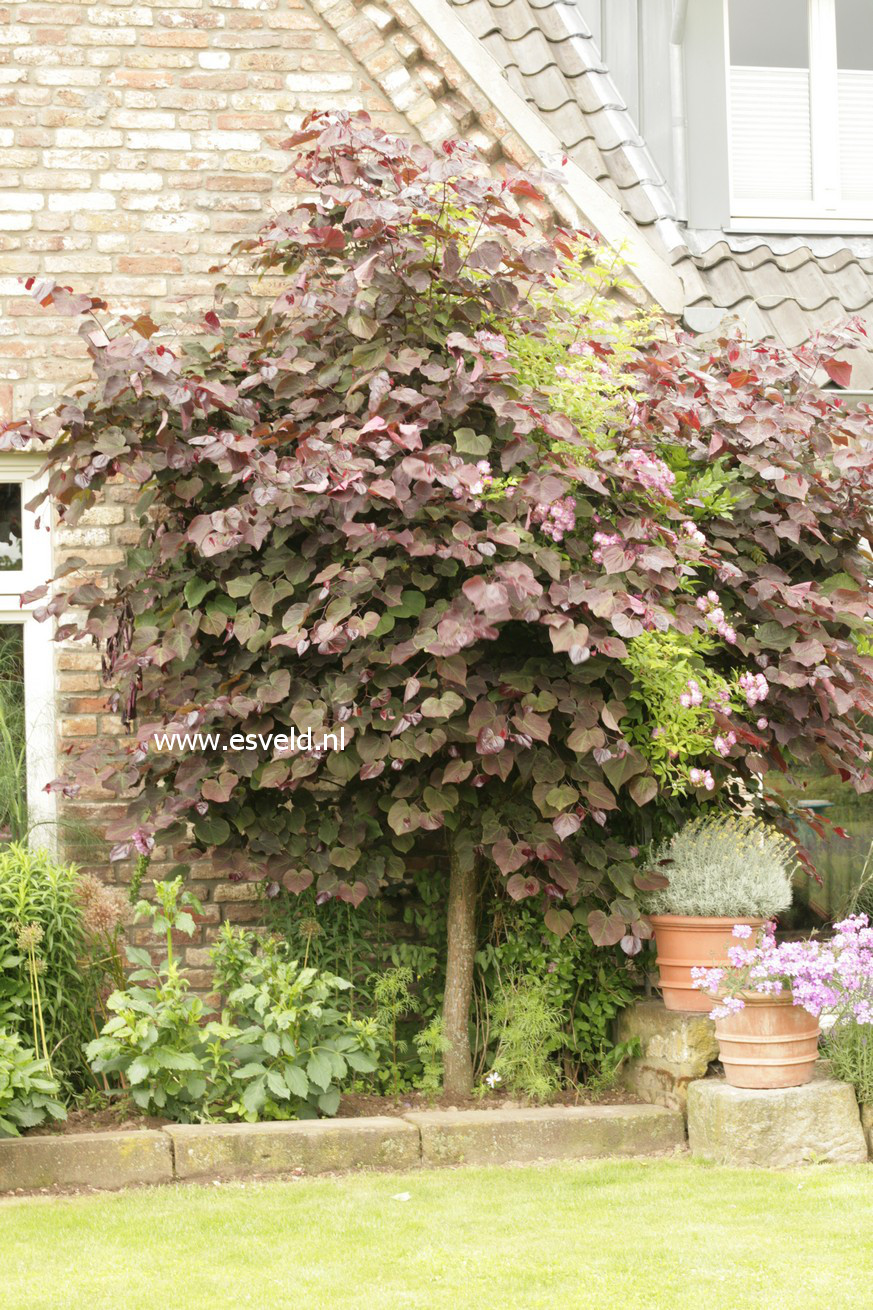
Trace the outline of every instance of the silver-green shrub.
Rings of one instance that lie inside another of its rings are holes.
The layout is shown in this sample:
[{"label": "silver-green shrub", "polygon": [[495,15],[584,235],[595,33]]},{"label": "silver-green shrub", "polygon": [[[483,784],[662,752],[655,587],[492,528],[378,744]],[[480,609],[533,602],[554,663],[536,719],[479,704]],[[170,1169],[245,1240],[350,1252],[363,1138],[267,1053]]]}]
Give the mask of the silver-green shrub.
[{"label": "silver-green shrub", "polygon": [[793,844],[780,832],[759,820],[745,816],[693,819],[655,853],[654,867],[670,881],[668,887],[649,893],[647,909],[650,913],[704,916],[746,917],[770,917],[789,907],[792,898],[791,879],[797,861]]}]

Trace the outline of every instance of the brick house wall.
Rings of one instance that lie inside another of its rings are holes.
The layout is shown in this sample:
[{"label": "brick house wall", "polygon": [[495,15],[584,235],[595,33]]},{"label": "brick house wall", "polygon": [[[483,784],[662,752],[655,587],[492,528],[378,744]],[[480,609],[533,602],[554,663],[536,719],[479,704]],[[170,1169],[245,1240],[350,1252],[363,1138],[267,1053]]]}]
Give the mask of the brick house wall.
[{"label": "brick house wall", "polygon": [[[289,204],[288,158],[280,144],[312,108],[366,108],[383,127],[429,142],[463,134],[495,162],[531,163],[531,155],[402,0],[367,3],[338,0],[108,0],[100,5],[67,0],[0,0],[0,417],[21,415],[35,398],[77,381],[87,373],[74,323],[45,314],[26,294],[18,279],[42,275],[83,290],[97,290],[118,312],[147,311],[158,320],[175,308],[209,303],[215,278],[208,270],[221,261],[234,241]],[[55,652],[59,760],[69,743],[106,738],[123,730],[106,705],[95,651],[63,644]],[[95,573],[119,561],[139,531],[129,518],[136,493],[120,484],[75,527],[54,529],[55,561],[79,555]],[[206,904],[202,923],[187,949],[195,986],[207,986],[207,945],[224,916],[251,923],[261,915],[253,885],[220,881],[202,861],[191,884]],[[104,794],[82,794],[68,810],[101,830],[113,809]],[[110,879],[129,879],[128,863],[102,870]],[[153,863],[151,877],[166,871]]]}]

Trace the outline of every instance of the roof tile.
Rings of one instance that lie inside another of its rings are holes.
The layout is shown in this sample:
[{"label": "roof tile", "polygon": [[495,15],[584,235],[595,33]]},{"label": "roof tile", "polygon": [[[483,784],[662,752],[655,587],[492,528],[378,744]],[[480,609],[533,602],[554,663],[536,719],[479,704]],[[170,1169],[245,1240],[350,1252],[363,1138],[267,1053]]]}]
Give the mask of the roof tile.
[{"label": "roof tile", "polygon": [[[873,245],[869,239],[689,232],[678,223],[673,199],[603,61],[577,0],[449,0],[463,21],[504,69],[509,81],[546,122],[575,163],[623,206],[656,248],[672,259],[687,291],[686,324],[695,331],[712,331],[725,316],[735,315],[755,337],[775,336],[791,346],[803,342],[816,328],[873,305]],[[853,386],[873,386],[873,354],[861,351],[857,355]],[[873,345],[873,307],[868,311]]]}]

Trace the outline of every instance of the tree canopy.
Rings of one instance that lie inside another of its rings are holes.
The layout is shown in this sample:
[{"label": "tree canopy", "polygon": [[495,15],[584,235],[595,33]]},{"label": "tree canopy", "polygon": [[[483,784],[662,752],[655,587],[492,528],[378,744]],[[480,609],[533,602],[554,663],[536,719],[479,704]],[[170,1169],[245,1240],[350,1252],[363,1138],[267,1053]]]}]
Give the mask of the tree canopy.
[{"label": "tree canopy", "polygon": [[[728,336],[704,345],[624,306],[612,258],[593,238],[542,222],[548,183],[519,172],[495,180],[469,147],[453,141],[434,151],[384,134],[363,115],[314,115],[290,140],[301,198],[236,250],[281,289],[256,323],[240,318],[226,299],[203,317],[190,339],[170,344],[149,318],[107,320],[102,299],[42,282],[31,289],[53,311],[81,315],[94,381],[44,416],[6,425],[6,444],[48,443],[51,498],[70,523],[118,477],[139,485],[140,540],[104,580],[58,579],[42,615],[59,617],[59,636],[98,641],[130,735],[77,763],[132,799],[115,854],[188,839],[237,873],[356,902],[402,873],[421,833],[444,833],[458,859],[492,861],[514,898],[538,898],[556,933],[584,914],[596,939],[636,951],[649,932],[636,898],[649,884],[637,851],[692,808],[732,802],[737,784],[812,758],[867,790],[873,660],[868,654],[871,476],[869,417],[814,389],[813,375],[850,337],[838,334],[793,352]],[[294,728],[320,735],[345,727],[346,750],[173,754],[151,748],[154,731],[262,734]]]}]

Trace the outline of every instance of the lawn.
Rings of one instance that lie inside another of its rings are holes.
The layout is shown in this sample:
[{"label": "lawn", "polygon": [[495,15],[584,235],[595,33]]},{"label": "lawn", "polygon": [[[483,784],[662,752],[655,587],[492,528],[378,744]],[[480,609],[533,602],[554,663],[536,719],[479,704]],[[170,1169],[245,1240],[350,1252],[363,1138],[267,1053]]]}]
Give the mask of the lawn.
[{"label": "lawn", "polygon": [[309,1310],[394,1310],[399,1307],[504,1310],[533,1307],[641,1310],[811,1310],[867,1307],[873,1271],[873,1168],[819,1166],[783,1173],[723,1170],[674,1160],[649,1162],[598,1162],[512,1169],[484,1168],[254,1184],[148,1189],[112,1195],[0,1202],[0,1304],[4,1310],[98,1310],[115,1304],[129,1310],[222,1310],[234,1306],[299,1307]]}]

